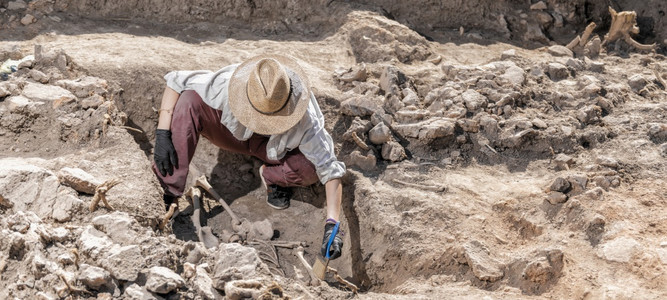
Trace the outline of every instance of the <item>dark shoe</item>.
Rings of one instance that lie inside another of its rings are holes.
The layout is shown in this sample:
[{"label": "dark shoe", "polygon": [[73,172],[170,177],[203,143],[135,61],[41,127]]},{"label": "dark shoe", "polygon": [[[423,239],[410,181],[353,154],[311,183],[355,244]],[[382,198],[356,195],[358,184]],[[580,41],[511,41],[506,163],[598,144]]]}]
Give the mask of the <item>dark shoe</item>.
[{"label": "dark shoe", "polygon": [[292,195],[292,189],[288,187],[283,187],[276,185],[268,185],[267,192],[267,204],[273,208],[280,210],[288,208],[290,204],[290,200]]}]

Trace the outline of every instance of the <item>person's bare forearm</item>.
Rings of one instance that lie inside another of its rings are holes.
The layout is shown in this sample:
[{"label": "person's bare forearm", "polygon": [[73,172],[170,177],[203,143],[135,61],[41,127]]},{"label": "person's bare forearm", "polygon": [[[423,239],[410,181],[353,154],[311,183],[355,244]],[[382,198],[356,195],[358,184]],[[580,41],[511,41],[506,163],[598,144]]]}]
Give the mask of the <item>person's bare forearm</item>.
[{"label": "person's bare forearm", "polygon": [[162,99],[161,104],[159,111],[159,117],[158,122],[157,129],[161,129],[170,130],[171,122],[174,108],[179,98],[179,94],[174,90],[166,86]]},{"label": "person's bare forearm", "polygon": [[342,199],[342,184],[340,179],[332,179],[325,184],[327,209],[327,218],[331,218],[340,221],[340,215]]}]

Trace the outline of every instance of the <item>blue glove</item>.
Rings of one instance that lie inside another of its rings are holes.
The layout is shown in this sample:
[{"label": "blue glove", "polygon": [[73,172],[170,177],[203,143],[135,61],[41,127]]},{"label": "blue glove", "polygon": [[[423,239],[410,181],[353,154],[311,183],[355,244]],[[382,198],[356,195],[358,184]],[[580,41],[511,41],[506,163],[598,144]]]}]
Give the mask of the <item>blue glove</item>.
[{"label": "blue glove", "polygon": [[[342,249],[343,243],[341,236],[340,231],[338,231],[334,238],[334,239],[329,249],[329,255],[332,260],[337,258],[341,256]],[[336,224],[326,223],[325,226],[324,235],[321,249],[321,253],[323,257],[327,257],[326,248],[334,228]]]}]

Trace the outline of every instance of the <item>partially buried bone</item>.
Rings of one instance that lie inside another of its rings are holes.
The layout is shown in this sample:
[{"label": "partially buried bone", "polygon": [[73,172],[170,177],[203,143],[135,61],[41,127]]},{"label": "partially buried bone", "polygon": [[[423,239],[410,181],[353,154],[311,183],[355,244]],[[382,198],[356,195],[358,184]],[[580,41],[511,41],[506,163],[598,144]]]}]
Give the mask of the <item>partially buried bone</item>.
[{"label": "partially buried bone", "polygon": [[90,211],[92,212],[96,210],[98,205],[101,200],[106,208],[113,211],[114,209],[108,202],[106,198],[106,193],[112,188],[116,185],[122,181],[119,179],[115,178],[105,182],[101,184],[96,188],[94,196],[92,201],[90,205]]},{"label": "partially buried bone", "polygon": [[306,269],[310,277],[310,281],[309,284],[313,286],[315,286],[319,285],[319,280],[315,275],[313,272],[312,266],[305,260],[304,255],[304,248],[300,246],[296,248],[295,254],[299,259],[299,260],[303,265]]}]

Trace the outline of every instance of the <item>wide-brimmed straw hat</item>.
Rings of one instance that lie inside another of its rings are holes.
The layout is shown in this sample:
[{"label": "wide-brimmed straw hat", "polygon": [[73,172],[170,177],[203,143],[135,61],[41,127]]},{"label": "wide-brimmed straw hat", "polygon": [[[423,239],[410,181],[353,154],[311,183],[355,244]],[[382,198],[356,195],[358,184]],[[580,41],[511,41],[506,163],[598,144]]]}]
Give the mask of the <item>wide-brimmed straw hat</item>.
[{"label": "wide-brimmed straw hat", "polygon": [[311,94],[309,81],[295,59],[281,55],[260,55],[249,59],[237,67],[230,80],[228,91],[229,104],[231,112],[241,124],[258,134],[267,135],[280,134],[290,129],[299,122],[307,110]]}]

